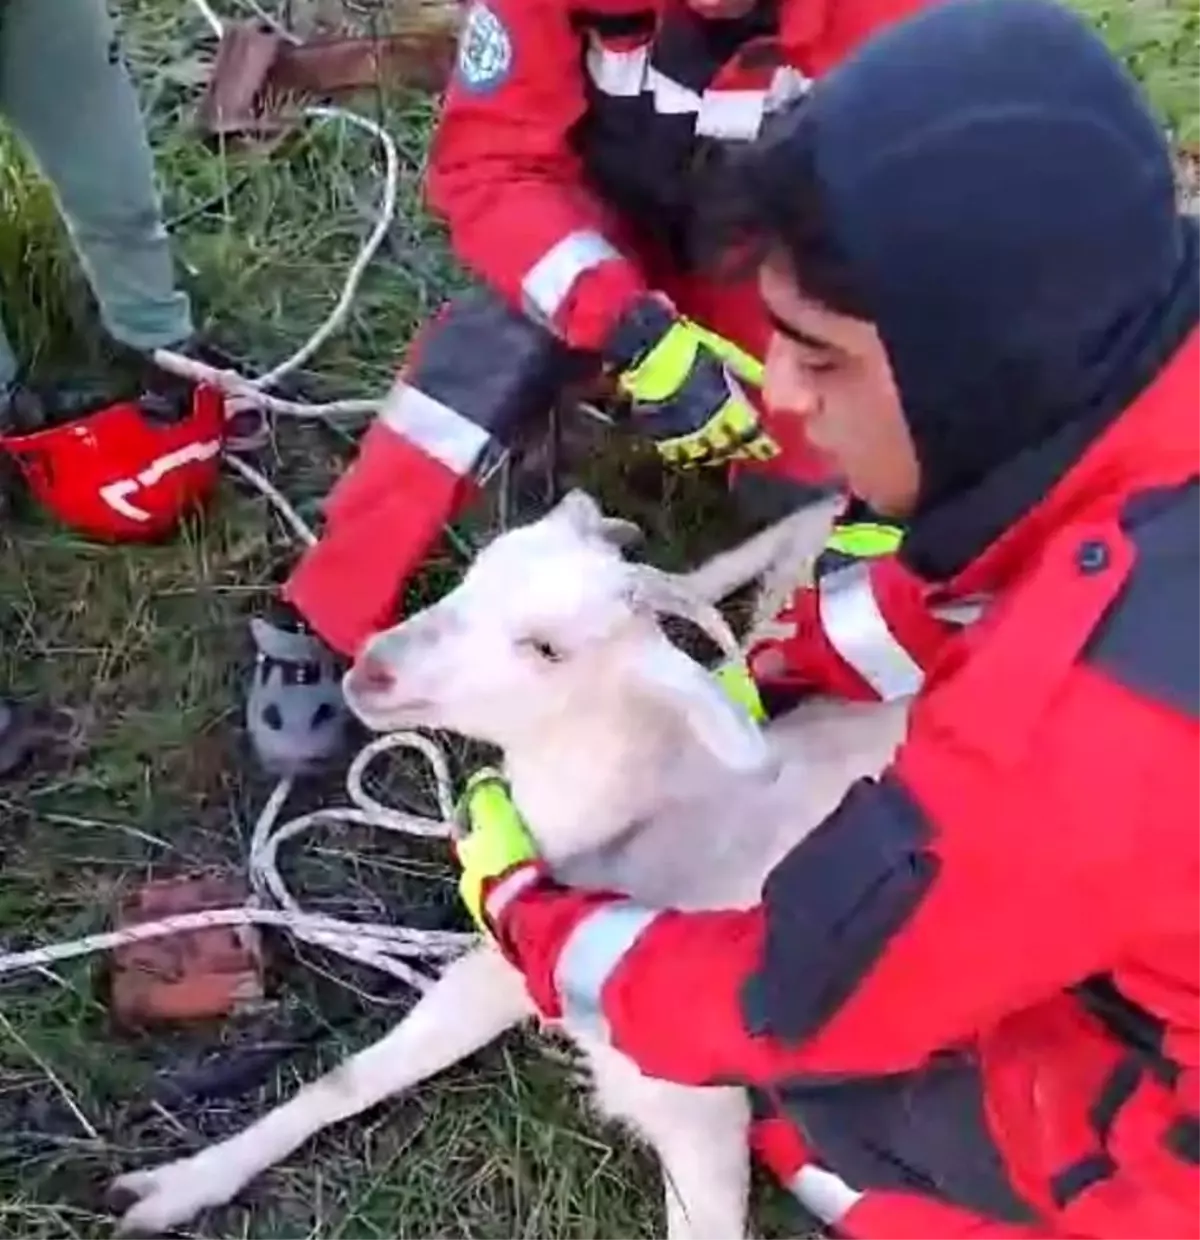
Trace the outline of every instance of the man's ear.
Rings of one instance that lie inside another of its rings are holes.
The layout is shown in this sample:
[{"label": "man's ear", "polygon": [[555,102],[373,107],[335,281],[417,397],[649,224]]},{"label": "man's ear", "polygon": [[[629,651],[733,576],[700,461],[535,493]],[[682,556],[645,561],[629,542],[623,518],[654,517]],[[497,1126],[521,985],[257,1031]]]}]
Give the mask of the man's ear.
[{"label": "man's ear", "polygon": [[683,716],[695,737],[720,762],[732,770],[750,772],[763,770],[771,763],[772,754],[764,734],[745,709],[730,699],[713,675],[660,635],[657,641],[642,643],[635,657],[637,674],[644,688]]}]

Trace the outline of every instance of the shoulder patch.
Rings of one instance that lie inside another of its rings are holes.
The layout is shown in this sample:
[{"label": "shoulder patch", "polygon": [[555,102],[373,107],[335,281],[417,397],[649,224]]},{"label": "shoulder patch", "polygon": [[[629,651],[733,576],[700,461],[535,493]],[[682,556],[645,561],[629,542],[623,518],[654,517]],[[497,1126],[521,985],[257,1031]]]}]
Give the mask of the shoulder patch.
[{"label": "shoulder patch", "polygon": [[1121,525],[1136,549],[1136,558],[1127,582],[1098,625],[1084,651],[1084,659],[1130,689],[1198,720],[1200,715],[1200,480],[1193,480],[1182,487],[1145,492],[1131,500],[1122,515]]},{"label": "shoulder patch", "polygon": [[507,81],[510,74],[513,60],[513,45],[507,26],[483,0],[473,0],[466,13],[459,39],[456,66],[458,80],[464,88],[474,93],[489,93]]}]

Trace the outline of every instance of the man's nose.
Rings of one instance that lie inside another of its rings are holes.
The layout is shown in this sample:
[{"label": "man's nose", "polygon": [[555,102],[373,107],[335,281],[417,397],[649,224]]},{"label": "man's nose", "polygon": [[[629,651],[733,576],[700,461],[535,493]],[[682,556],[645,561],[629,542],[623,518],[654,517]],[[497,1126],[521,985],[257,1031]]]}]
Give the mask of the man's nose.
[{"label": "man's nose", "polygon": [[772,349],[768,354],[765,370],[763,389],[763,398],[767,408],[773,412],[803,418],[809,417],[817,409],[818,399],[813,385],[800,368],[792,365],[781,364]]}]

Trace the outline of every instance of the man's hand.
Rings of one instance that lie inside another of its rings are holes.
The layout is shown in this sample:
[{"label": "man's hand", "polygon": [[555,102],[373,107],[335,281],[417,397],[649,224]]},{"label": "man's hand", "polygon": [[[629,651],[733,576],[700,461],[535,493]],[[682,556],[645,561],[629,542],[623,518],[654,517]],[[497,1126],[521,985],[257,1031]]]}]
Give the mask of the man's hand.
[{"label": "man's hand", "polygon": [[467,836],[457,842],[456,851],[462,870],[459,886],[460,895],[477,925],[485,933],[491,933],[484,905],[489,893],[507,873],[520,865],[538,860],[537,848],[509,794],[507,786],[499,772],[491,768],[483,768],[471,777],[458,804],[457,816],[469,829]]},{"label": "man's hand", "polygon": [[723,465],[737,458],[769,459],[779,452],[776,443],[762,430],[757,413],[738,381],[762,382],[762,365],[735,345],[683,318],[654,295],[638,303],[616,328],[604,356],[616,374],[618,389],[632,398],[636,422],[653,438],[663,459],[678,467]]}]

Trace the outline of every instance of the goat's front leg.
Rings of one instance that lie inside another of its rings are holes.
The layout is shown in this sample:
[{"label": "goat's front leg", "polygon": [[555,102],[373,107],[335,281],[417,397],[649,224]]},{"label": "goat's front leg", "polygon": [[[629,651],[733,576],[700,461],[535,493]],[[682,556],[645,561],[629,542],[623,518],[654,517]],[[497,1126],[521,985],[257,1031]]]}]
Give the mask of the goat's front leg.
[{"label": "goat's front leg", "polygon": [[585,1044],[594,1074],[598,1106],[607,1114],[626,1121],[656,1150],[663,1178],[668,1240],[741,1240],[746,1237],[750,1166],[749,1134],[750,1110],[746,1091],[735,1087],[690,1087],[644,1076],[630,1060],[610,1049]]},{"label": "goat's front leg", "polygon": [[451,963],[398,1026],[238,1134],[185,1159],[121,1176],[112,1185],[112,1192],[138,1198],[118,1222],[120,1232],[160,1233],[191,1218],[201,1209],[225,1203],[258,1174],[292,1152],[318,1130],[356,1114],[458,1062],[534,1012],[521,975],[491,946],[480,946]]}]

